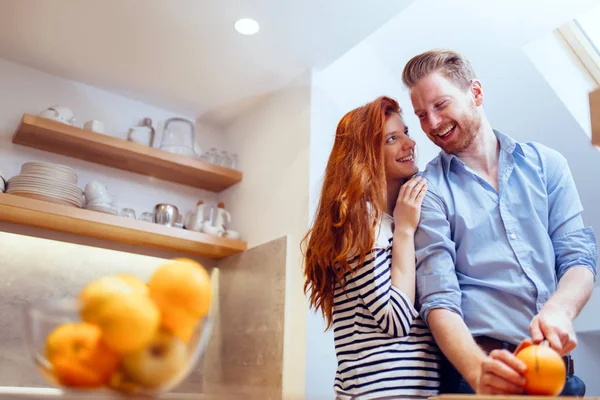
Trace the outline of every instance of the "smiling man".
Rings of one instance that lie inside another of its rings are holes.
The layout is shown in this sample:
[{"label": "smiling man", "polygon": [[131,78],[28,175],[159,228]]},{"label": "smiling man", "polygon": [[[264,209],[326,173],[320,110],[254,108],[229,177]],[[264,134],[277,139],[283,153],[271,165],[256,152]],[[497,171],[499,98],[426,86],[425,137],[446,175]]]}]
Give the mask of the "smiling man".
[{"label": "smiling man", "polygon": [[409,61],[403,72],[403,81],[409,89],[414,110],[426,135],[442,150],[423,172],[429,183],[429,189],[422,205],[421,221],[415,237],[417,264],[417,287],[422,317],[429,325],[438,344],[450,362],[442,371],[443,391],[447,393],[523,393],[525,366],[512,353],[526,337],[538,343],[545,339],[563,357],[569,374],[563,394],[583,396],[586,385],[573,374],[573,362],[568,354],[576,345],[573,321],[590,297],[597,268],[597,241],[592,229],[583,225],[581,203],[565,158],[561,154],[538,143],[520,143],[492,128],[483,110],[484,90],[467,60],[455,51],[437,50],[420,54]]}]

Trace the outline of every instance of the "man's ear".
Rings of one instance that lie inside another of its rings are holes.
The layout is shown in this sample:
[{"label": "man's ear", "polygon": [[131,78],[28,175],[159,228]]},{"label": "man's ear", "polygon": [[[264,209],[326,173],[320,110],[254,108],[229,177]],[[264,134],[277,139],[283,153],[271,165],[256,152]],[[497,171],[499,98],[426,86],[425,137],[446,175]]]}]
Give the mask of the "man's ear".
[{"label": "man's ear", "polygon": [[480,81],[476,79],[475,79],[471,81],[471,92],[473,96],[476,106],[480,107],[483,103],[484,94],[483,93],[483,89],[482,85]]}]

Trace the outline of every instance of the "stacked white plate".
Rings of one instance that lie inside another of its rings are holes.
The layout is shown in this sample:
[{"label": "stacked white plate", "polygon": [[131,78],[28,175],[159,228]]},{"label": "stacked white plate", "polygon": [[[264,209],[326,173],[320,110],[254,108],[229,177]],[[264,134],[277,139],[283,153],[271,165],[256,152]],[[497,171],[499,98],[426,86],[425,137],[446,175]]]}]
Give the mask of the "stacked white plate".
[{"label": "stacked white plate", "polygon": [[68,206],[80,208],[83,206],[83,191],[77,186],[78,178],[77,173],[71,168],[62,165],[39,162],[24,163],[21,169],[21,174],[10,179],[8,183],[7,193],[51,202]]}]

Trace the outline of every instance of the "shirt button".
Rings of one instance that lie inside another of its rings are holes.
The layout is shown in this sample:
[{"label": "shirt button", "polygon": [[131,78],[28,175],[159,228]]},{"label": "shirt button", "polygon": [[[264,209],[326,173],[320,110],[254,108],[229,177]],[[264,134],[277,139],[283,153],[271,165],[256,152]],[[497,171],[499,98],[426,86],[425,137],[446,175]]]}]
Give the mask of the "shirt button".
[{"label": "shirt button", "polygon": [[512,239],[516,239],[517,237],[517,235],[513,233],[510,235],[511,240]]}]

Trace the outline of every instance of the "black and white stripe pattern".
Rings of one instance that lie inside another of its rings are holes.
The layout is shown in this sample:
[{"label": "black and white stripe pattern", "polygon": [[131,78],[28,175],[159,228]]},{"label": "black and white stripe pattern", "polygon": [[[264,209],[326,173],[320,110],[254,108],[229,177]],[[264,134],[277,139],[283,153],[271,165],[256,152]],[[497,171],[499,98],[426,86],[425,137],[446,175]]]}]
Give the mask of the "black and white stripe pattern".
[{"label": "black and white stripe pattern", "polygon": [[438,394],[439,383],[440,353],[427,327],[420,318],[418,313],[403,293],[391,285],[391,276],[390,272],[392,247],[391,238],[385,238],[388,245],[375,248],[368,255],[363,265],[358,268],[356,259],[350,263],[356,273],[348,276],[346,284],[336,288],[333,311],[333,329],[338,366],[334,386],[338,398],[344,399],[409,398],[426,398]]}]

